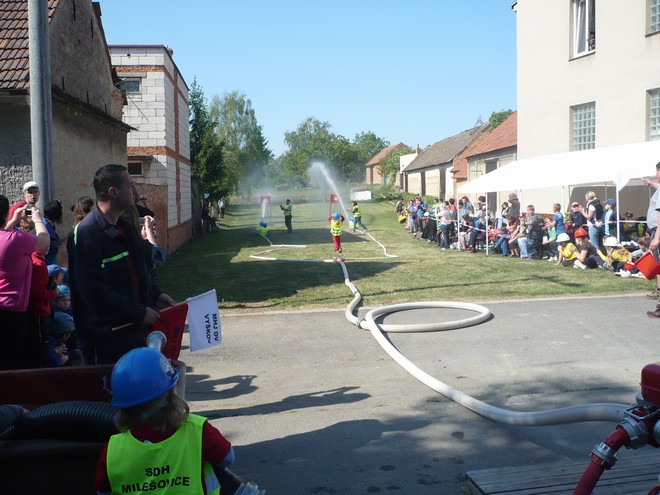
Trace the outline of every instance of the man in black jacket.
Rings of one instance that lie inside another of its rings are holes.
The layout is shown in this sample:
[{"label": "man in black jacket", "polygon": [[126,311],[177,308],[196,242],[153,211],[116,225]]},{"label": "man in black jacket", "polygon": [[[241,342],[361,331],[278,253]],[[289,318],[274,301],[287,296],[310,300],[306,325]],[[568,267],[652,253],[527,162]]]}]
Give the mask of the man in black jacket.
[{"label": "man in black jacket", "polygon": [[141,244],[139,233],[120,218],[121,213],[134,203],[130,177],[125,166],[112,164],[101,167],[95,174],[94,185],[97,202],[88,215],[75,227],[67,245],[72,304],[78,339],[83,353],[83,364],[113,364],[125,353],[134,348],[144,346],[147,328],[159,318],[158,308],[164,308],[175,304],[171,297],[161,292],[153,282]]}]

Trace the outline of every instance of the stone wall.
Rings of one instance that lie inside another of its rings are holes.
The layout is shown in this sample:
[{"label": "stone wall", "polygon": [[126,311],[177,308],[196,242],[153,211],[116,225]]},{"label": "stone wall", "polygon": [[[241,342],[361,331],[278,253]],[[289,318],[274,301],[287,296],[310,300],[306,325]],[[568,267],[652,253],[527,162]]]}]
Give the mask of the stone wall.
[{"label": "stone wall", "polygon": [[31,156],[30,125],[29,106],[27,96],[16,96],[0,97],[0,194],[5,195],[12,203],[22,198],[22,185],[27,181],[32,179]]}]

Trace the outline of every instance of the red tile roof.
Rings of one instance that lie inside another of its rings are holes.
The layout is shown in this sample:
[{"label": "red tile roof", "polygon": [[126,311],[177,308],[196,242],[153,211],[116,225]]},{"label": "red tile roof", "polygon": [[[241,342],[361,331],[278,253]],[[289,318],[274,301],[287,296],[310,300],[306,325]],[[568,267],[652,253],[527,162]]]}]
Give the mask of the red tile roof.
[{"label": "red tile roof", "polygon": [[482,140],[466,156],[466,158],[517,146],[517,111],[515,111],[503,122],[491,132]]},{"label": "red tile roof", "polygon": [[[28,21],[28,0],[1,0],[0,5],[0,89],[7,90],[22,90],[29,88],[29,44]],[[58,5],[60,0],[48,0],[49,16],[50,21]]]},{"label": "red tile roof", "polygon": [[371,160],[365,165],[368,166],[376,165],[388,155],[392,152],[398,149],[406,147],[405,143],[397,143],[399,144],[389,146],[384,148],[371,158]]}]

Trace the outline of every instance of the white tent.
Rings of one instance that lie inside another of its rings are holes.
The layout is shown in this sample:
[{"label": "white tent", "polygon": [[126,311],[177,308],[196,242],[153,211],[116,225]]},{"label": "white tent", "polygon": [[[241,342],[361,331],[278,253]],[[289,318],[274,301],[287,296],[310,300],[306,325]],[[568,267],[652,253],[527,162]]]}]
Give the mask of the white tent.
[{"label": "white tent", "polygon": [[660,140],[626,145],[546,155],[515,161],[458,187],[458,193],[476,193],[531,189],[559,186],[613,182],[618,193],[631,179],[654,176],[657,164],[660,160]]},{"label": "white tent", "polygon": [[[527,189],[537,189],[561,186],[573,186],[582,184],[613,183],[616,188],[616,201],[619,205],[619,191],[631,181],[644,177],[655,176],[656,164],[660,163],[660,141],[652,141],[625,145],[546,155],[515,161],[457,187],[459,193],[486,193],[510,190],[521,191]],[[620,223],[617,223],[617,238],[620,238]]]}]

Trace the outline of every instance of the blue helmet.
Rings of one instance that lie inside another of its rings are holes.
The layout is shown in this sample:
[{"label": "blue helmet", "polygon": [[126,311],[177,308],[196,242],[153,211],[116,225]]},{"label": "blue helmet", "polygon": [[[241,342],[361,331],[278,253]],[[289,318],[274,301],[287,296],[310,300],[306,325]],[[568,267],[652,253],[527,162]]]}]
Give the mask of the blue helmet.
[{"label": "blue helmet", "polygon": [[339,220],[340,216],[339,213],[334,213],[332,216],[333,219],[335,220]]},{"label": "blue helmet", "polygon": [[58,298],[63,297],[70,296],[70,290],[68,286],[64,284],[62,284],[57,286],[58,294]]},{"label": "blue helmet", "polygon": [[267,223],[263,221],[262,220],[259,224],[260,227],[267,227]]},{"label": "blue helmet", "polygon": [[158,350],[150,348],[138,348],[130,351],[120,358],[113,368],[111,379],[112,395],[112,405],[119,408],[128,408],[146,403],[162,395],[172,389],[178,381],[179,374],[172,366],[169,360]]}]

